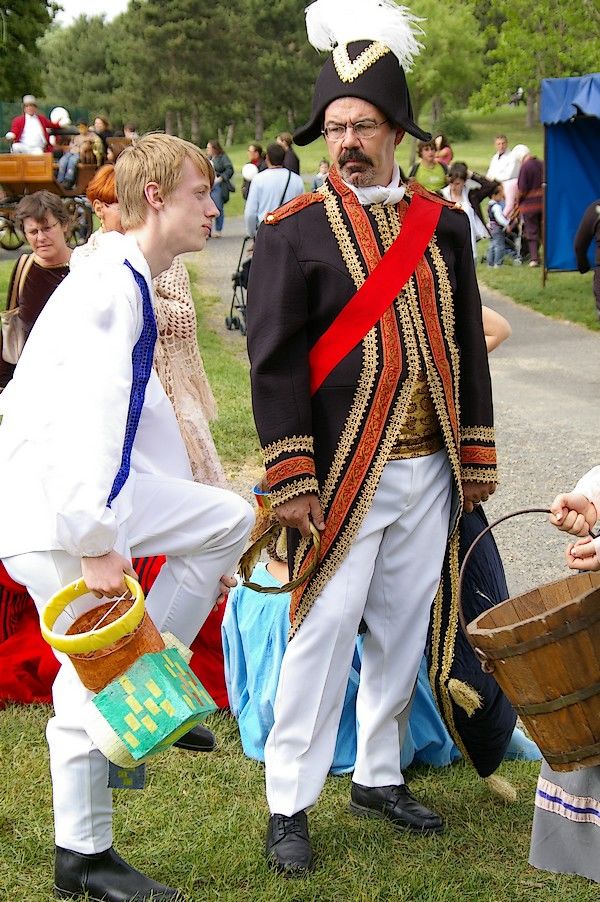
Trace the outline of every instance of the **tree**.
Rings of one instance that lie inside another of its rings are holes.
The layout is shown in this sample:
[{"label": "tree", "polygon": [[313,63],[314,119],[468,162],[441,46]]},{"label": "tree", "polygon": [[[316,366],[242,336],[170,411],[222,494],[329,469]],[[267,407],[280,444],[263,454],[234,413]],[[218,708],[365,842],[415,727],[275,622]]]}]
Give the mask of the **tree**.
[{"label": "tree", "polygon": [[51,23],[57,8],[51,0],[0,0],[0,97],[6,101],[19,99],[26,93],[41,93],[43,64],[37,48],[37,43]]},{"label": "tree", "polygon": [[482,50],[484,40],[470,5],[466,0],[458,0],[450,5],[441,4],[434,0],[417,0],[411,6],[412,11],[425,20],[421,23],[424,33],[421,39],[424,46],[408,76],[409,87],[415,122],[418,122],[426,104],[431,102],[434,121],[440,118],[444,104],[451,101],[454,110],[466,104],[472,92],[480,85],[483,71]]},{"label": "tree", "polygon": [[535,4],[528,0],[494,0],[494,5],[504,17],[499,29],[496,47],[489,52],[488,59],[491,65],[485,82],[473,100],[485,109],[493,109],[500,103],[504,103],[517,87],[523,87],[527,97],[527,126],[533,126],[540,81],[544,78],[582,75],[600,69],[600,48],[597,37],[600,27],[600,8],[596,0],[573,0],[565,4],[557,4],[552,0],[538,0]]},{"label": "tree", "polygon": [[108,65],[117,86],[113,100],[120,108],[127,109],[127,115],[144,126],[164,124],[165,130],[183,131],[186,137],[193,130],[199,136],[201,119],[223,109],[224,85],[231,80],[235,60],[240,57],[239,42],[233,31],[234,18],[231,5],[206,4],[201,0],[172,0],[167,4],[158,0],[134,0],[123,17],[122,28],[115,48],[109,51]]},{"label": "tree", "polygon": [[[305,27],[304,5],[292,0],[272,0],[268,4],[261,0],[246,0],[246,12],[249,31],[252,35],[251,55],[256,99],[260,107],[254,111],[270,122],[277,120],[287,129],[293,130],[299,121],[303,121],[308,117],[313,83],[324,60],[308,42]],[[256,128],[256,140],[262,140]]]},{"label": "tree", "polygon": [[45,63],[44,83],[46,96],[68,108],[79,106],[90,110],[92,114],[106,114],[112,104],[113,80],[107,70],[107,51],[112,42],[115,29],[113,23],[106,23],[103,16],[86,16],[81,14],[69,28],[52,27],[39,44]]}]

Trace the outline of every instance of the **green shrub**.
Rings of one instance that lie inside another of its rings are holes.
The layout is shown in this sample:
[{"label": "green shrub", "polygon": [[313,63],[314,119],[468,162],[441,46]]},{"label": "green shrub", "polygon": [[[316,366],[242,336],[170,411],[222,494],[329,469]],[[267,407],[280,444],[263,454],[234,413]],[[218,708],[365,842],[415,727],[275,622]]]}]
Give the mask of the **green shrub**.
[{"label": "green shrub", "polygon": [[472,134],[472,130],[461,113],[457,112],[446,113],[432,128],[433,135],[441,133],[445,135],[450,142],[463,141],[471,140]]}]

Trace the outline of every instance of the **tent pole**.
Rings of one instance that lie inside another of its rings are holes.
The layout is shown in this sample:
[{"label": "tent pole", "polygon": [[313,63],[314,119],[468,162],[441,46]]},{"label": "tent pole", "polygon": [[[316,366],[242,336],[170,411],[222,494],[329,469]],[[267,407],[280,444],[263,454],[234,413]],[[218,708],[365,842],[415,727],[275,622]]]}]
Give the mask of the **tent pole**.
[{"label": "tent pole", "polygon": [[547,260],[546,247],[547,234],[546,229],[546,202],[547,184],[546,180],[547,162],[547,126],[544,124],[544,164],[542,190],[542,236],[543,256],[542,279],[542,287],[544,290],[546,283],[547,275],[546,258]]}]

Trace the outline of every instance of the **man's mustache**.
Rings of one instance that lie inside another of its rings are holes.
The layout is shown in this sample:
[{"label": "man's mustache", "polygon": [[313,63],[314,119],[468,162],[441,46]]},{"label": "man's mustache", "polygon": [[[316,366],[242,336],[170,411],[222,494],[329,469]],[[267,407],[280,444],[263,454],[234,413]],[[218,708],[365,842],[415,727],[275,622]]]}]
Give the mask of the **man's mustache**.
[{"label": "man's mustache", "polygon": [[343,153],[338,160],[338,165],[340,168],[350,162],[359,162],[370,166],[374,165],[372,160],[368,156],[358,149],[352,149],[354,150],[349,150]]}]

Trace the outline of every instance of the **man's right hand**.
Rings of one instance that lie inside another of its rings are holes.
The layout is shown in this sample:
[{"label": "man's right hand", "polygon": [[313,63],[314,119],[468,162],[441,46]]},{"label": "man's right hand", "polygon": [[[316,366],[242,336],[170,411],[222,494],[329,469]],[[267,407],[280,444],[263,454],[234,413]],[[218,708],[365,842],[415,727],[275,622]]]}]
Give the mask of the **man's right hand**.
[{"label": "man's right hand", "polygon": [[560,530],[581,537],[587,536],[597,521],[598,513],[594,504],[583,494],[572,492],[557,495],[551,505],[550,522]]},{"label": "man's right hand", "polygon": [[307,494],[296,497],[273,508],[274,512],[282,526],[298,529],[305,538],[310,536],[310,521],[320,532],[325,528],[325,524],[318,496],[314,494]]},{"label": "man's right hand", "polygon": [[116,598],[129,592],[125,583],[124,576],[125,572],[137,580],[137,576],[130,561],[114,550],[99,557],[83,557],[81,560],[82,576],[89,590],[98,598]]}]

